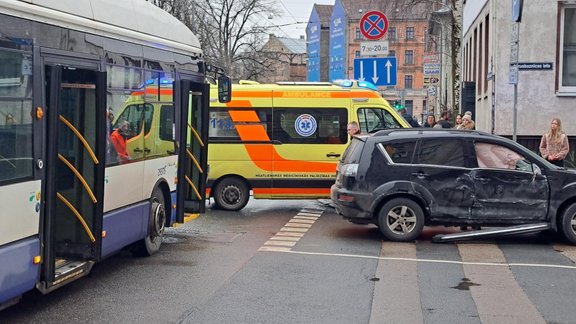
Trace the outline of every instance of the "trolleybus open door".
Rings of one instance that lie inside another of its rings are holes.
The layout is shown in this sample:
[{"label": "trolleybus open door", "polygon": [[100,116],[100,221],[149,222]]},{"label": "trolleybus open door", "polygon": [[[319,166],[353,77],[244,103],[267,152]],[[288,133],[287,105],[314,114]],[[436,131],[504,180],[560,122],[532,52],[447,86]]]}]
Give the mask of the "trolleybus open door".
[{"label": "trolleybus open door", "polygon": [[176,97],[177,129],[178,169],[178,177],[176,221],[183,222],[184,213],[201,213],[205,212],[206,182],[208,171],[207,157],[208,143],[208,112],[210,89],[209,84],[196,82],[182,78],[178,83],[176,93],[180,94]]},{"label": "trolleybus open door", "polygon": [[98,62],[86,62],[78,60],[71,66],[70,61],[54,57],[47,57],[45,68],[47,136],[45,140],[47,144],[45,169],[44,196],[45,207],[43,216],[44,254],[42,277],[37,288],[43,292],[49,292],[65,284],[88,274],[93,264],[100,259],[101,254],[106,136],[105,124],[106,86],[106,73],[98,71]]}]

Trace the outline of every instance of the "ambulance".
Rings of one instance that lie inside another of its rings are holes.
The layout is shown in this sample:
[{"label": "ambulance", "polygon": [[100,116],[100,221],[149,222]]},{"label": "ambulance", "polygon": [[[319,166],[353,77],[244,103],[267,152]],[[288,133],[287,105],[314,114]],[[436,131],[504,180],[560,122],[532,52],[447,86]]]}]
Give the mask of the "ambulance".
[{"label": "ambulance", "polygon": [[212,197],[217,208],[234,211],[242,209],[247,203],[251,195],[256,199],[283,199],[330,198],[330,187],[335,181],[336,166],[350,140],[346,125],[351,121],[358,121],[362,133],[370,133],[384,129],[410,127],[407,123],[376,90],[375,86],[365,81],[343,80],[332,83],[304,82],[281,82],[274,84],[261,84],[245,81],[232,85],[232,101],[219,104],[215,86],[212,90],[208,124],[209,143],[208,156],[209,172],[207,186],[207,197]]}]

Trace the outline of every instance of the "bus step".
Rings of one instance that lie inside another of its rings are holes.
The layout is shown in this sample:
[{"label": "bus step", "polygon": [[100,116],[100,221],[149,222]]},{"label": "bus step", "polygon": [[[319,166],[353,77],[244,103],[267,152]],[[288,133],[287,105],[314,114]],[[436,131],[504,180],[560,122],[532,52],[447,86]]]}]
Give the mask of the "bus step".
[{"label": "bus step", "polygon": [[89,274],[95,262],[86,260],[71,260],[59,259],[55,261],[57,266],[56,265],[54,280],[53,282],[39,282],[36,288],[44,294],[49,293],[65,285]]},{"label": "bus step", "polygon": [[435,235],[432,239],[432,241],[437,243],[457,241],[489,238],[510,235],[533,233],[544,231],[549,229],[550,227],[549,223],[538,223],[532,224],[514,226],[504,227],[495,227],[478,230],[447,234],[441,234]]}]

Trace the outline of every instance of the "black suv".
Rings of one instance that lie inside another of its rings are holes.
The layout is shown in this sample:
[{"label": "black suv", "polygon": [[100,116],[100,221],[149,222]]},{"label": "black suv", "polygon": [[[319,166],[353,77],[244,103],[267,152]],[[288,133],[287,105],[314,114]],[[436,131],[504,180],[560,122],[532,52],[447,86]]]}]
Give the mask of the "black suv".
[{"label": "black suv", "polygon": [[576,244],[576,172],[555,166],[524,147],[506,138],[476,131],[441,129],[413,129],[384,130],[371,135],[355,136],[338,165],[336,182],[331,188],[331,199],[335,203],[337,212],[352,223],[365,224],[372,223],[377,225],[385,238],[394,241],[412,241],[420,235],[425,225],[468,226],[505,226],[546,223],[547,228],[560,232],[571,244]]}]

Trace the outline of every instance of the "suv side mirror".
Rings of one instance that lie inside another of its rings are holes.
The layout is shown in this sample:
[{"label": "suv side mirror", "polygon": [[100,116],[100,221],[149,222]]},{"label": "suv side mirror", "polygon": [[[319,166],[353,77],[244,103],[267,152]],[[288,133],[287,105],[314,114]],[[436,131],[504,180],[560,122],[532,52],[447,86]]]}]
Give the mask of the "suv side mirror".
[{"label": "suv side mirror", "polygon": [[231,85],[230,78],[227,76],[219,76],[217,81],[218,85],[218,98],[220,103],[225,103],[230,102],[231,98]]}]

